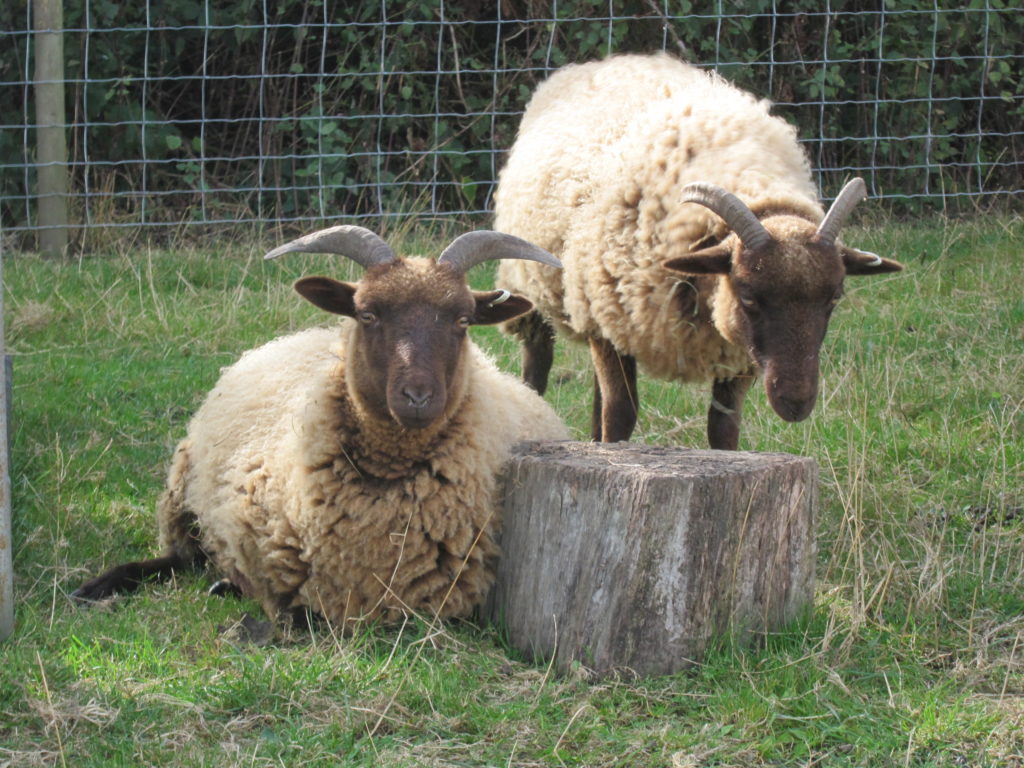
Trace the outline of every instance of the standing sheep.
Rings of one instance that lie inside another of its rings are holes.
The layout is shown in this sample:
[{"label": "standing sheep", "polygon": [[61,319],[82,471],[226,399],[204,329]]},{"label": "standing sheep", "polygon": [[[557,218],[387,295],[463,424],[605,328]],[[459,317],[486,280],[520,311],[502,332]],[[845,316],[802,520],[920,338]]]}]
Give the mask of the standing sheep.
[{"label": "standing sheep", "polygon": [[561,69],[538,88],[528,106],[496,192],[496,228],[532,241],[562,258],[563,272],[535,264],[502,264],[498,279],[533,300],[537,310],[504,326],[524,341],[524,379],[543,394],[552,360],[555,328],[574,340],[589,342],[596,371],[592,437],[603,442],[629,439],[637,419],[636,363],[656,378],[713,382],[707,437],[712,448],[736,449],[743,398],[757,374],[762,371],[770,404],[785,421],[801,421],[813,410],[818,388],[818,356],[831,311],[841,296],[844,277],[901,270],[899,263],[845,246],[835,240],[846,216],[865,194],[861,179],[850,181],[823,218],[806,155],[797,143],[795,129],[769,113],[769,105],[718,77],[664,55],[627,56]]},{"label": "standing sheep", "polygon": [[356,619],[394,620],[409,611],[445,617],[465,615],[484,598],[493,580],[499,524],[495,481],[514,441],[567,438],[565,426],[541,397],[511,376],[499,372],[466,336],[469,325],[501,323],[531,308],[529,301],[505,291],[472,292],[463,276],[468,268],[490,259],[533,259],[557,267],[551,255],[518,238],[493,232],[472,232],[457,238],[436,261],[397,257],[385,241],[366,229],[342,225],[318,232],[271,251],[267,258],[294,251],[343,254],[367,269],[358,285],[315,276],[298,280],[295,290],[319,308],[345,316],[341,330],[313,329],[278,339],[248,353],[226,370],[195,416],[175,454],[157,512],[162,556],[113,568],[79,588],[75,596],[92,601],[211,559],[235,589],[260,601],[270,617],[312,610],[348,629]]}]

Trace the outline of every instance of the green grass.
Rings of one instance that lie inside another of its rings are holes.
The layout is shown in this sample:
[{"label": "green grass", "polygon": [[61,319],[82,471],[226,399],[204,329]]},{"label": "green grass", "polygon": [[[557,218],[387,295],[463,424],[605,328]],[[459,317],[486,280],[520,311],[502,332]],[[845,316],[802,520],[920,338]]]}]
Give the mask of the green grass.
[{"label": "green grass", "polygon": [[[1006,219],[959,222],[936,220],[847,231],[846,241],[903,260],[908,271],[892,277],[852,279],[825,342],[820,403],[809,421],[789,426],[773,415],[760,388],[747,399],[741,448],[812,455],[822,469],[817,602],[811,615],[753,649],[714,647],[700,667],[671,677],[594,679],[581,667],[560,678],[509,649],[495,629],[467,623],[374,628],[343,640],[324,627],[283,637],[266,646],[240,644],[228,630],[247,613],[263,618],[253,602],[205,597],[208,575],[199,574],[94,608],[74,604],[67,593],[102,568],[155,550],[153,510],[173,446],[221,367],[264,339],[329,320],[294,295],[289,284],[299,275],[321,272],[355,278],[355,271],[333,259],[299,256],[267,264],[255,246],[169,253],[136,248],[64,263],[8,254],[4,267],[7,344],[15,365],[12,462],[18,629],[0,651],[0,766],[379,766],[1019,766],[1024,765],[1024,300],[1020,275],[1024,222]],[[705,389],[644,380],[638,441],[704,446]],[[586,352],[560,344],[549,399],[582,438],[588,431],[591,380]],[[492,329],[474,329],[474,337],[510,370],[518,367],[516,346]],[[401,236],[425,251],[441,244],[435,233],[413,231]],[[494,271],[482,267],[473,277],[479,287],[489,285]]]}]

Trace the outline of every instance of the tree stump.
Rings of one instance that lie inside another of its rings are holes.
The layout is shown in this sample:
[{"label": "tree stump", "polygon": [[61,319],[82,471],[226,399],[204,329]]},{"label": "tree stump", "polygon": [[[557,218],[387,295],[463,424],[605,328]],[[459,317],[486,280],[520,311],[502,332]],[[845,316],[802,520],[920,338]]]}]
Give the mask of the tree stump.
[{"label": "tree stump", "polygon": [[732,637],[743,644],[783,626],[813,602],[815,545],[813,520],[817,502],[817,465],[812,459],[780,454],[696,450],[621,443],[534,442],[518,445],[503,477],[503,552],[485,613],[502,626],[514,648],[553,661],[560,672],[576,660],[600,674],[626,667],[642,675],[670,674],[700,660],[713,638]]}]

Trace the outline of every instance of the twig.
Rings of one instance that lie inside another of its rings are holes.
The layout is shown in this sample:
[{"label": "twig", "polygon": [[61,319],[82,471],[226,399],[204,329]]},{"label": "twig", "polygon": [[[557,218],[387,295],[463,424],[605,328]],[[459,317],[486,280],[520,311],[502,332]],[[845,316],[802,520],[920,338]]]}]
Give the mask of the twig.
[{"label": "twig", "polygon": [[39,652],[36,650],[36,656],[41,675],[42,682],[55,732],[62,765],[67,768],[65,752],[60,731],[60,724],[55,712],[49,687],[44,667]]}]

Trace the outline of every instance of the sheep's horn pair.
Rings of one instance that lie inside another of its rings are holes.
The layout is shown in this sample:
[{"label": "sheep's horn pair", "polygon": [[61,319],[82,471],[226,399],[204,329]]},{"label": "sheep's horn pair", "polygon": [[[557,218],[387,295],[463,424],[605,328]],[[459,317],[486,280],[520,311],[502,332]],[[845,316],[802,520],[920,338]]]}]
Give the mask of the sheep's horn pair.
[{"label": "sheep's horn pair", "polygon": [[[340,225],[310,234],[273,249],[264,256],[268,260],[290,252],[328,253],[346,256],[365,268],[394,261],[398,258],[389,245],[376,234],[366,228],[349,225]],[[451,243],[438,258],[438,263],[446,263],[461,273],[485,261],[499,259],[524,259],[536,261],[560,268],[562,264],[545,250],[515,236],[497,232],[480,230],[463,234]]]},{"label": "sheep's horn pair", "polygon": [[480,230],[463,234],[446,247],[438,259],[438,263],[446,263],[459,272],[464,273],[474,266],[489,260],[510,259],[521,259],[535,261],[561,269],[562,265],[559,260],[546,251],[523,239],[508,234],[492,231]]},{"label": "sheep's horn pair", "polygon": [[351,225],[339,225],[310,234],[273,249],[265,255],[264,259],[272,259],[284,254],[294,252],[338,254],[351,259],[365,268],[394,261],[398,259],[391,247],[380,237],[369,229]]},{"label": "sheep's horn pair", "polygon": [[[755,250],[771,242],[771,236],[746,204],[733,194],[718,186],[706,183],[697,182],[686,185],[683,190],[682,202],[693,202],[703,205],[719,215],[736,234],[748,249]],[[862,178],[857,177],[847,183],[836,198],[816,232],[816,240],[827,247],[833,245],[844,222],[857,203],[866,198],[866,186]]]}]

